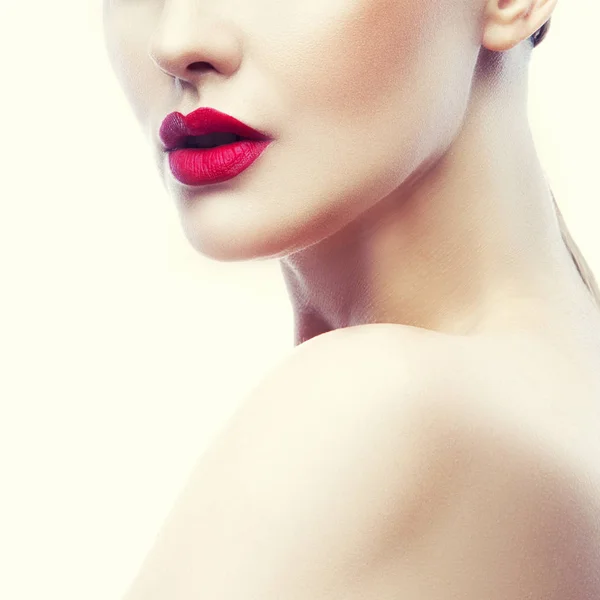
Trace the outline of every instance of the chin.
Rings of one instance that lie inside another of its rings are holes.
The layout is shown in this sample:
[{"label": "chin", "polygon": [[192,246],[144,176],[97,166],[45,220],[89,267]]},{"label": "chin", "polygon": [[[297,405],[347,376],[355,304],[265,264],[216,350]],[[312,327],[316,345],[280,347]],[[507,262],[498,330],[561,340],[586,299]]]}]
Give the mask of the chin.
[{"label": "chin", "polygon": [[231,236],[218,236],[213,233],[209,235],[199,235],[196,231],[191,232],[186,230],[185,235],[189,243],[198,253],[207,258],[221,262],[240,262],[265,259],[274,258],[281,253],[286,254],[286,250],[277,246],[265,244],[265,240],[257,240],[251,236],[242,239]]},{"label": "chin", "polygon": [[231,262],[282,258],[313,245],[337,231],[343,224],[345,214],[334,222],[331,212],[325,211],[320,214],[309,215],[305,213],[301,217],[296,210],[291,214],[269,214],[268,211],[250,210],[246,209],[251,203],[246,204],[243,210],[235,210],[234,205],[229,205],[221,199],[213,203],[205,198],[199,202],[182,207],[179,212],[180,220],[185,236],[192,247],[200,254],[208,258],[223,262]]},{"label": "chin", "polygon": [[311,240],[299,232],[285,232],[275,226],[269,227],[247,222],[205,222],[200,223],[198,219],[182,218],[181,221],[186,239],[197,252],[207,258],[222,262],[240,262],[254,260],[262,260],[283,257],[311,244]]}]

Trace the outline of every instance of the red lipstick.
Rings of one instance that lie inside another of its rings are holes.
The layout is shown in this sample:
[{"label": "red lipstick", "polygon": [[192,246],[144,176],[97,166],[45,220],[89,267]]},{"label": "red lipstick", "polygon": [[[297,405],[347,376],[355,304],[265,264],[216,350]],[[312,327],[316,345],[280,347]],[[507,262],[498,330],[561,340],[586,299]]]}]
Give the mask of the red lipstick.
[{"label": "red lipstick", "polygon": [[200,108],[185,116],[178,112],[170,113],[163,121],[159,131],[159,136],[169,157],[169,165],[175,178],[186,185],[199,185],[223,182],[236,176],[248,168],[262,153],[273,139],[230,116],[212,108]]}]

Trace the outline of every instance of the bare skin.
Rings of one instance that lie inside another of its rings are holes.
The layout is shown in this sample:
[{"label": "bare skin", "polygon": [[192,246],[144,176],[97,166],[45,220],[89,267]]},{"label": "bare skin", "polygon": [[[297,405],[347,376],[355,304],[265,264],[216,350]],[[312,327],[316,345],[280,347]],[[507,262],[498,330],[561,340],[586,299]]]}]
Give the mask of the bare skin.
[{"label": "bare skin", "polygon": [[197,251],[218,260],[280,259],[296,321],[296,347],[247,399],[197,466],[125,600],[421,599],[426,600],[589,600],[600,596],[600,316],[561,239],[549,189],[527,122],[528,38],[550,17],[557,0],[327,0],[228,2],[106,0],[105,27],[111,60],[139,121],[155,143],[158,126],[168,111],[212,105],[272,134],[276,139],[257,164],[236,182],[195,189],[180,187],[169,175],[164,153],[157,147],[157,165],[180,210],[183,229]]},{"label": "bare skin", "polygon": [[337,330],[298,346],[249,397],[197,465],[125,600],[252,599],[389,599],[590,600],[600,592],[600,457],[598,397],[575,367],[537,341],[522,336],[482,343],[413,329],[376,325]]}]

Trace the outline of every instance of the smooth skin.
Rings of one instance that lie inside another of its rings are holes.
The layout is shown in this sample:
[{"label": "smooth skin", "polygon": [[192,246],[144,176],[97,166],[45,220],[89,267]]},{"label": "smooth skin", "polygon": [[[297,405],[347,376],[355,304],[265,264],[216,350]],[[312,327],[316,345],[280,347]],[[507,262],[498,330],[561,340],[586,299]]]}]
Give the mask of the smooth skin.
[{"label": "smooth skin", "polygon": [[[186,237],[201,254],[221,261],[279,258],[296,319],[296,346],[250,395],[198,463],[125,600],[413,599],[418,600],[589,600],[600,597],[600,316],[565,248],[526,117],[529,38],[551,15],[557,0],[221,0],[105,0],[104,23],[110,60],[138,121],[148,134],[166,188],[175,200]],[[203,105],[217,108],[276,138],[252,167],[229,182],[196,188],[181,185],[171,175],[157,135],[161,120],[171,111],[189,112]]]},{"label": "smooth skin", "polygon": [[597,415],[593,424],[582,411],[566,409],[574,381],[547,376],[562,365],[530,361],[527,371],[519,363],[536,348],[523,342],[519,353],[507,358],[494,348],[498,363],[481,360],[472,342],[458,343],[453,339],[422,339],[420,331],[397,332],[383,324],[337,330],[300,345],[257,387],[198,462],[126,596],[126,600],[188,600],[204,598],[219,600],[483,600],[594,600],[600,590],[600,484]]}]

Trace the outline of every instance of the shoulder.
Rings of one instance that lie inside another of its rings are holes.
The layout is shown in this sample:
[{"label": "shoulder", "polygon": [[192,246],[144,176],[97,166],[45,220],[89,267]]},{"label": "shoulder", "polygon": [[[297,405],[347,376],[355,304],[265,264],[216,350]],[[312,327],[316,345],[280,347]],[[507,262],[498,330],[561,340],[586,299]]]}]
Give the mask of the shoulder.
[{"label": "shoulder", "polygon": [[[389,435],[394,442],[387,448],[403,458],[395,463],[415,477],[415,486],[420,484],[419,473],[429,472],[441,490],[452,479],[475,476],[482,486],[488,480],[488,491],[511,480],[531,493],[559,494],[552,485],[578,487],[591,472],[585,471],[577,451],[569,452],[569,439],[563,431],[578,423],[564,418],[562,427],[539,408],[544,401],[553,402],[543,389],[540,398],[534,397],[536,375],[527,366],[526,355],[535,351],[533,346],[507,359],[511,349],[474,343],[470,340],[411,327],[400,328],[372,325],[337,330],[317,337],[294,349],[257,387],[250,403],[258,413],[276,415],[271,423],[302,418],[318,419],[334,433],[353,422],[372,432],[373,440]],[[600,498],[600,485],[588,482],[589,498]],[[410,490],[406,479],[406,496],[420,497],[420,490]]]},{"label": "shoulder", "polygon": [[485,436],[480,440],[473,435],[478,420],[494,419],[493,415],[477,404],[483,393],[476,381],[468,375],[474,369],[460,343],[414,327],[401,330],[375,325],[336,330],[316,337],[295,348],[256,386],[235,415],[232,424],[238,422],[241,430],[250,428],[266,442],[274,437],[273,447],[292,440],[300,427],[304,435],[304,453],[331,453],[333,444],[341,464],[359,456],[362,448],[377,448],[380,471],[388,474],[395,469],[401,495],[407,503],[415,501],[422,493],[414,487],[421,485],[431,491],[431,485],[443,485],[456,469],[472,460],[473,447],[485,441]]},{"label": "shoulder", "polygon": [[[434,384],[443,372],[450,373],[452,352],[449,337],[411,327],[391,327],[386,324],[373,324],[333,330],[315,337],[296,347],[285,356],[265,378],[265,385],[288,384],[292,382],[310,387],[317,391],[317,385],[344,387],[350,390],[362,389],[362,384],[369,383],[372,390],[385,387],[391,391],[410,388],[419,380],[419,384]],[[459,342],[453,344],[456,351]]]},{"label": "shoulder", "polygon": [[290,351],[264,378],[253,390],[251,402],[274,400],[290,407],[297,403],[309,409],[312,402],[323,408],[329,404],[349,404],[360,403],[372,409],[396,412],[399,416],[416,411],[431,415],[431,409],[465,411],[470,403],[466,401],[481,394],[484,379],[475,354],[462,339],[417,328],[376,324],[334,330],[311,339]]},{"label": "shoulder", "polygon": [[[481,590],[472,597],[513,597],[516,589],[522,597],[595,598],[600,590],[600,470],[571,452],[543,421],[543,413],[536,412],[539,399],[531,398],[526,366],[519,369],[519,362],[536,361],[526,353],[535,351],[535,345],[524,349],[521,358],[507,359],[507,348],[476,345],[467,340],[412,328],[369,327],[345,330],[315,343],[298,373],[314,364],[326,364],[337,354],[341,362],[328,374],[336,381],[346,378],[345,396],[384,414],[391,432],[405,443],[379,446],[397,452],[395,464],[401,485],[395,499],[398,542],[410,557],[412,548],[420,547],[429,558],[419,563],[419,569],[432,569],[422,582],[435,580],[447,572],[447,595],[467,598],[467,591],[474,586]],[[469,574],[467,581],[449,574],[464,572],[465,565]],[[419,597],[428,597],[424,587]],[[362,418],[373,418],[367,410]],[[343,361],[352,368],[344,371]]]},{"label": "shoulder", "polygon": [[293,470],[297,478],[329,477],[336,471],[335,481],[344,474],[356,480],[351,485],[371,490],[369,503],[381,488],[393,493],[397,514],[410,514],[424,493],[431,493],[435,486],[442,486],[463,461],[467,461],[471,442],[466,434],[472,429],[466,394],[461,391],[459,374],[450,361],[442,342],[415,329],[400,335],[387,327],[367,326],[333,331],[316,337],[293,349],[254,387],[222,431],[214,455],[214,460],[227,454],[227,464],[238,463],[237,469],[246,473],[267,468],[266,456],[276,457],[277,468],[269,461],[269,482],[278,469]]},{"label": "shoulder", "polygon": [[[382,327],[333,331],[295,348],[255,389],[194,472],[162,539],[146,569],[135,598],[156,597],[157,578],[170,577],[173,584],[192,573],[194,587],[206,594],[274,598],[299,594],[309,597],[343,597],[356,594],[358,584],[363,597],[452,598],[474,599],[531,598],[587,600],[599,596],[600,527],[599,508],[590,498],[600,498],[600,487],[550,447],[545,438],[507,412],[475,401],[487,391],[475,375],[481,369],[459,342],[411,330],[398,332]],[[196,568],[177,567],[170,554],[174,547],[190,549]],[[240,577],[222,578],[224,564]],[[169,573],[162,566],[168,561],[173,567]],[[268,581],[255,573],[269,573]]]},{"label": "shoulder", "polygon": [[[554,410],[539,408],[545,403],[552,403],[551,381],[539,382],[540,369],[529,367],[537,360],[529,355],[536,351],[534,346],[513,352],[514,356],[506,358],[512,349],[494,345],[475,344],[470,340],[409,327],[396,328],[374,325],[337,330],[317,337],[296,348],[255,388],[248,405],[255,415],[270,415],[269,423],[285,428],[287,420],[310,419],[320,422],[334,433],[354,422],[370,428],[374,439],[385,434],[402,441],[388,449],[401,452],[406,469],[430,469],[445,472],[438,480],[468,472],[482,478],[498,475],[497,482],[508,476],[532,486],[542,472],[553,472],[557,477],[544,479],[562,485],[572,476],[582,478],[581,454],[567,433],[581,424],[563,411],[562,427],[559,421],[560,405]],[[600,486],[593,491],[600,497]]]},{"label": "shoulder", "polygon": [[[331,544],[331,556],[345,556],[347,544],[334,545],[353,531],[353,547],[395,552],[385,583],[402,595],[435,599],[443,597],[480,598],[536,597],[585,599],[594,597],[600,587],[597,568],[600,557],[600,481],[564,452],[523,411],[520,419],[514,399],[503,405],[500,399],[512,390],[486,377],[490,356],[480,358],[460,341],[409,329],[400,332],[382,326],[341,330],[314,338],[294,350],[257,388],[246,409],[254,425],[240,428],[253,432],[252,440],[260,440],[261,455],[252,456],[253,444],[245,443],[240,472],[254,474],[251,479],[269,482],[264,489],[270,498],[281,482],[293,481],[282,473],[293,473],[294,489],[310,490],[301,496],[286,496],[286,519],[295,506],[314,509],[313,519],[336,524],[325,541],[313,526],[309,544]],[[268,462],[269,476],[256,476],[256,469],[266,468],[266,456],[277,458]],[[285,494],[277,491],[278,502]]]}]

